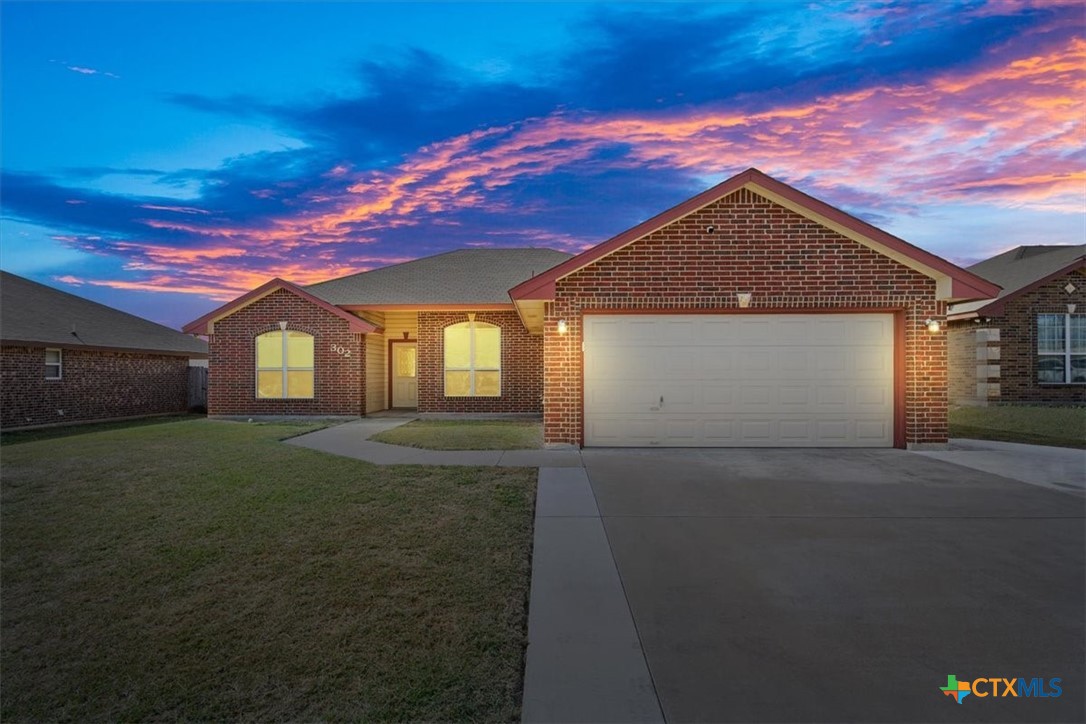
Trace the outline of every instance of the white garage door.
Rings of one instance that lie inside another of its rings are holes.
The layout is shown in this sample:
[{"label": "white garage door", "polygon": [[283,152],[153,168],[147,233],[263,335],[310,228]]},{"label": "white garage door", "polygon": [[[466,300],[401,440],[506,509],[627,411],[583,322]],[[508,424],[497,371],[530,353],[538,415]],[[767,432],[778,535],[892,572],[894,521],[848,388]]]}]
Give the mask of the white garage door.
[{"label": "white garage door", "polygon": [[893,379],[894,323],[892,314],[706,314],[698,315],[585,315],[585,444],[592,446],[663,446],[680,447],[777,446],[890,447],[893,442]]}]

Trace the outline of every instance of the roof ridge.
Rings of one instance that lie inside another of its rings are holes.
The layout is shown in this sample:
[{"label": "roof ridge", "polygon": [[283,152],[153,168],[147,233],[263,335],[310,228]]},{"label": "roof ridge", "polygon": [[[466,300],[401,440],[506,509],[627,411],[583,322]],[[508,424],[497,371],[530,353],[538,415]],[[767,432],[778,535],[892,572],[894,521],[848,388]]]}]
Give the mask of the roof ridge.
[{"label": "roof ridge", "polygon": [[329,283],[348,279],[379,271],[391,269],[418,262],[437,258],[453,254],[465,252],[508,251],[548,251],[572,256],[571,253],[547,247],[501,247],[479,248],[468,247],[449,250],[370,269],[324,280],[300,287],[304,289],[308,289]]}]

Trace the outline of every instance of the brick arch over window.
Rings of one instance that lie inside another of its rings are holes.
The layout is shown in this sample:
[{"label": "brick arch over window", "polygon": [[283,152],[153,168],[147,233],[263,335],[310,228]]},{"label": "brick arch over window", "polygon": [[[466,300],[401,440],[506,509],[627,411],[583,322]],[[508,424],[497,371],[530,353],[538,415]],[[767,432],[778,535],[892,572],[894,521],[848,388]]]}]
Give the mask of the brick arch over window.
[{"label": "brick arch over window", "polygon": [[[291,321],[287,321],[286,331],[296,331],[305,333],[316,338],[318,335],[316,330],[311,327]],[[279,331],[282,329],[279,323],[275,322],[256,327],[253,332],[254,337],[268,332]]]},{"label": "brick arch over window", "polygon": [[530,335],[514,311],[482,311],[474,314],[476,323],[493,325],[500,328],[501,350],[500,396],[445,396],[445,330],[448,326],[469,322],[468,315],[463,312],[435,312],[419,312],[418,319],[418,412],[515,413],[541,413],[543,388],[542,375],[542,337]]}]

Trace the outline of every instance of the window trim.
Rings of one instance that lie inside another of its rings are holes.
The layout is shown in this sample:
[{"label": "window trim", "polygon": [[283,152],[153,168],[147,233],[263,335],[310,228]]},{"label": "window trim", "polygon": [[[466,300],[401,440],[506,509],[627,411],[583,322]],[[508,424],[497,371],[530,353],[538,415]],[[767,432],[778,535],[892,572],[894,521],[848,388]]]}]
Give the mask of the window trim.
[{"label": "window trim", "polygon": [[[45,359],[44,363],[46,368],[44,379],[50,381],[63,380],[63,349],[59,348],[45,348]],[[55,364],[48,361],[48,352],[56,352],[58,356],[58,360]],[[56,376],[49,376],[48,372],[50,367],[56,367]]]},{"label": "window trim", "polygon": [[[315,399],[316,387],[316,351],[315,336],[301,330],[279,329],[261,333],[255,336],[253,341],[255,374],[254,375],[254,395],[257,400],[310,400]],[[288,348],[287,340],[290,332],[306,335],[313,344],[314,361],[312,367],[289,367]],[[263,336],[281,334],[281,365],[277,367],[261,367],[259,356],[259,339]],[[288,372],[313,372],[313,393],[308,396],[288,396]],[[260,395],[260,372],[273,372],[277,370],[282,372],[282,395],[277,397]]]},{"label": "window trim", "polygon": [[[469,319],[469,320],[446,325],[442,330],[442,341],[443,371],[442,375],[443,397],[448,398],[500,398],[502,394],[503,375],[502,370],[502,329],[500,325],[488,322]],[[450,367],[448,363],[448,357],[445,349],[446,335],[448,329],[461,327],[466,324],[469,331],[469,363],[467,367]],[[476,337],[475,332],[479,325],[483,325],[487,328],[498,329],[498,367],[477,367],[476,362]],[[476,393],[476,372],[498,372],[498,392],[493,395],[481,395]],[[449,394],[447,387],[447,373],[451,372],[469,372],[469,392],[465,395],[457,395]]]},{"label": "window trim", "polygon": [[[1076,353],[1072,351],[1072,331],[1071,319],[1081,317],[1086,318],[1086,314],[1075,314],[1063,312],[1040,312],[1036,316],[1037,343],[1035,354],[1039,372],[1039,362],[1046,358],[1062,358],[1064,380],[1057,382],[1050,382],[1037,379],[1037,384],[1046,386],[1069,385],[1086,385],[1086,381],[1077,382],[1072,380],[1072,359],[1079,357],[1086,358],[1086,353]],[[1040,340],[1041,317],[1063,317],[1063,352],[1042,352],[1040,348],[1041,338]]]}]

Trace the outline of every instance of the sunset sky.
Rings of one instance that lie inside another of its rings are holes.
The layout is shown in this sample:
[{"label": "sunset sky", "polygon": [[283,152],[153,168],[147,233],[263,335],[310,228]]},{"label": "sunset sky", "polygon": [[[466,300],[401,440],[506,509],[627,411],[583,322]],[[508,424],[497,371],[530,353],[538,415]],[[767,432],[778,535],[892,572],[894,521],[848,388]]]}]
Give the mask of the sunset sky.
[{"label": "sunset sky", "polygon": [[751,165],[933,252],[965,265],[1021,244],[1072,244],[1086,240],[1086,5],[1036,0],[841,3],[808,1],[701,4],[508,3],[476,4],[4,2],[2,6],[2,149],[0,267],[175,327],[276,276],[303,284],[462,247],[539,246],[574,251],[593,245]]}]

